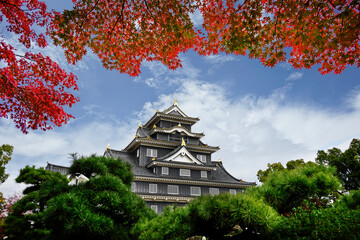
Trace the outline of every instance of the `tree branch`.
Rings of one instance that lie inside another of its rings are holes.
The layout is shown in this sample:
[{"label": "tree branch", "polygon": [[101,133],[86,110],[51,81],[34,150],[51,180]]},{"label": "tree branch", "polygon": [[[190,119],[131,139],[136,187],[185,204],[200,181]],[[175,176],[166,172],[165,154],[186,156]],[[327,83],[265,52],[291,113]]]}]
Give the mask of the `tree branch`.
[{"label": "tree branch", "polygon": [[95,8],[98,4],[100,0],[97,0],[95,4],[92,8],[86,15],[82,21],[79,28],[77,29],[82,29],[82,27],[85,21],[89,15]]},{"label": "tree branch", "polygon": [[14,53],[15,56],[26,59],[31,61],[36,62],[36,61],[32,59],[25,56],[16,54]]},{"label": "tree branch", "polygon": [[123,0],[121,12],[120,16],[118,17],[116,21],[109,34],[109,37],[111,37],[111,34],[112,36],[114,30],[120,19],[122,19],[123,25],[123,29],[124,27],[124,23],[123,14],[125,6],[125,4],[126,0]]}]

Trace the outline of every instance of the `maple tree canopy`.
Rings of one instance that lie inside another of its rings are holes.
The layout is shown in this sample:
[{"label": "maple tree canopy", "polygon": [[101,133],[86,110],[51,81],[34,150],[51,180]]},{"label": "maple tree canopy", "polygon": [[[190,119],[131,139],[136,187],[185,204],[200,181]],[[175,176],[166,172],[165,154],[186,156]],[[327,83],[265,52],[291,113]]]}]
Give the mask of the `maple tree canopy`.
[{"label": "maple tree canopy", "polygon": [[[57,13],[51,29],[54,42],[65,49],[68,61],[74,64],[84,56],[89,48],[97,55],[107,69],[115,69],[136,77],[140,72],[140,66],[143,61],[160,61],[171,69],[176,69],[182,65],[178,54],[192,49],[202,55],[217,54],[221,52],[239,55],[247,55],[251,58],[257,58],[266,66],[273,66],[279,62],[288,61],[294,68],[308,68],[317,65],[321,74],[333,72],[340,73],[349,65],[355,64],[359,67],[360,0],[247,0],[243,1],[225,0],[116,0],[73,0],[74,6],[72,10],[65,10],[61,14]],[[203,20],[201,26],[195,26],[191,19],[194,14],[201,14]]]},{"label": "maple tree canopy", "polygon": [[[60,126],[68,121],[73,116],[65,112],[63,108],[71,105],[80,100],[71,94],[71,91],[78,90],[76,83],[77,77],[71,73],[68,73],[48,57],[44,56],[40,53],[25,52],[25,54],[21,54],[12,46],[11,42],[1,37],[0,40],[0,117],[11,118],[15,123],[16,127],[20,128],[22,132],[27,133],[29,129],[40,129],[45,130],[53,128],[53,126]],[[53,13],[48,12],[45,3],[37,0],[0,0],[0,23],[6,26],[6,30],[14,34],[18,37],[18,41],[28,49],[36,45],[42,48],[46,47],[47,43],[43,33],[37,34],[32,27],[46,27],[53,18]]]}]

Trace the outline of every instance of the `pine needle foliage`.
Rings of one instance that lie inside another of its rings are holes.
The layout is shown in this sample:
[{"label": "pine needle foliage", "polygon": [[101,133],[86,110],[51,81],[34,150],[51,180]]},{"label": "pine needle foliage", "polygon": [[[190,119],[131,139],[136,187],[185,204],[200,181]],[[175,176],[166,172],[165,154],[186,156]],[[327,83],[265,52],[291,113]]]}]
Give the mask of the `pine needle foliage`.
[{"label": "pine needle foliage", "polygon": [[69,172],[73,177],[82,174],[89,178],[89,181],[70,186],[66,177],[60,174],[28,166],[21,170],[20,175],[17,180],[31,185],[24,192],[25,196],[14,205],[14,211],[6,221],[5,229],[9,239],[117,239],[138,239],[133,233],[133,228],[140,219],[154,218],[155,213],[145,205],[144,201],[135,194],[130,191],[131,182],[133,178],[130,165],[119,159],[93,156],[87,157],[75,158]]},{"label": "pine needle foliage", "polygon": [[337,169],[325,166],[312,164],[306,164],[292,170],[285,170],[278,172],[271,173],[265,183],[260,187],[255,188],[251,190],[252,193],[263,199],[273,207],[281,214],[291,211],[294,207],[298,207],[304,200],[316,198],[318,199],[322,199],[330,197],[337,192],[341,185],[339,180],[334,176]]}]

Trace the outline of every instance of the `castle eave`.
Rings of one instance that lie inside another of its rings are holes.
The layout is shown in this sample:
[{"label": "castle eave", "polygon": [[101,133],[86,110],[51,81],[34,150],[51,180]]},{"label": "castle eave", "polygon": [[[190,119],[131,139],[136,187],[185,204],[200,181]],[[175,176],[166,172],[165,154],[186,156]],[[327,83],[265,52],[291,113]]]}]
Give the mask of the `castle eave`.
[{"label": "castle eave", "polygon": [[207,181],[187,180],[185,179],[163,178],[153,177],[135,176],[135,181],[155,182],[166,183],[171,183],[188,185],[205,186],[224,187],[228,187],[233,188],[242,189],[256,185],[253,183],[244,182],[234,183],[219,182]]},{"label": "castle eave", "polygon": [[146,201],[165,202],[171,202],[173,203],[178,202],[187,203],[193,199],[195,198],[191,197],[185,197],[162,195],[146,195],[138,194],[138,196],[139,196]]},{"label": "castle eave", "polygon": [[152,128],[149,133],[151,135],[158,132],[161,133],[171,133],[175,131],[182,132],[183,132],[188,136],[193,137],[200,138],[204,136],[206,136],[202,133],[195,133],[191,132],[185,128],[181,126],[175,126],[171,128]]},{"label": "castle eave", "polygon": [[160,112],[156,112],[153,116],[144,126],[145,127],[152,127],[153,125],[154,124],[160,120],[160,119],[167,120],[175,121],[180,123],[193,125],[194,124],[201,119],[198,118],[186,117],[170,114],[165,114]]},{"label": "castle eave", "polygon": [[[162,141],[160,140],[140,138],[134,138],[132,142],[124,149],[124,151],[131,152],[136,149],[139,145],[143,145],[156,147],[175,148],[181,144],[182,143],[174,142]],[[219,147],[195,145],[188,144],[186,145],[187,149],[202,152],[208,153],[212,153],[217,151],[220,149]]]},{"label": "castle eave", "polygon": [[155,160],[146,165],[147,168],[151,168],[156,166],[167,167],[181,168],[197,170],[208,171],[212,171],[216,170],[216,168],[207,166],[190,164],[184,164],[172,162],[158,161]]}]

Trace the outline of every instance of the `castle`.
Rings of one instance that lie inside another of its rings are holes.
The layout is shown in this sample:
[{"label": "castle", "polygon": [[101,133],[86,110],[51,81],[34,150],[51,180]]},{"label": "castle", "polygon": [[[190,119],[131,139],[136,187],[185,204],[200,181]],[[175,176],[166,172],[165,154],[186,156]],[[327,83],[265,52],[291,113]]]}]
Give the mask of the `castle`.
[{"label": "castle", "polygon": [[[211,146],[202,142],[203,133],[192,132],[192,126],[200,119],[187,116],[179,107],[175,99],[174,105],[162,111],[156,111],[154,115],[143,125],[139,124],[134,138],[122,151],[108,148],[106,148],[104,155],[110,157],[119,158],[131,164],[135,179],[132,185],[132,191],[145,200],[149,206],[156,212],[161,213],[166,205],[172,205],[183,206],[192,199],[203,194],[212,194],[227,193],[234,194],[244,191],[245,188],[255,185],[255,182],[248,182],[237,179],[228,173],[225,169],[221,160],[216,161],[212,161],[212,154],[220,149],[219,147]],[[54,171],[60,171],[64,172],[65,167],[48,164],[46,169]]]}]

